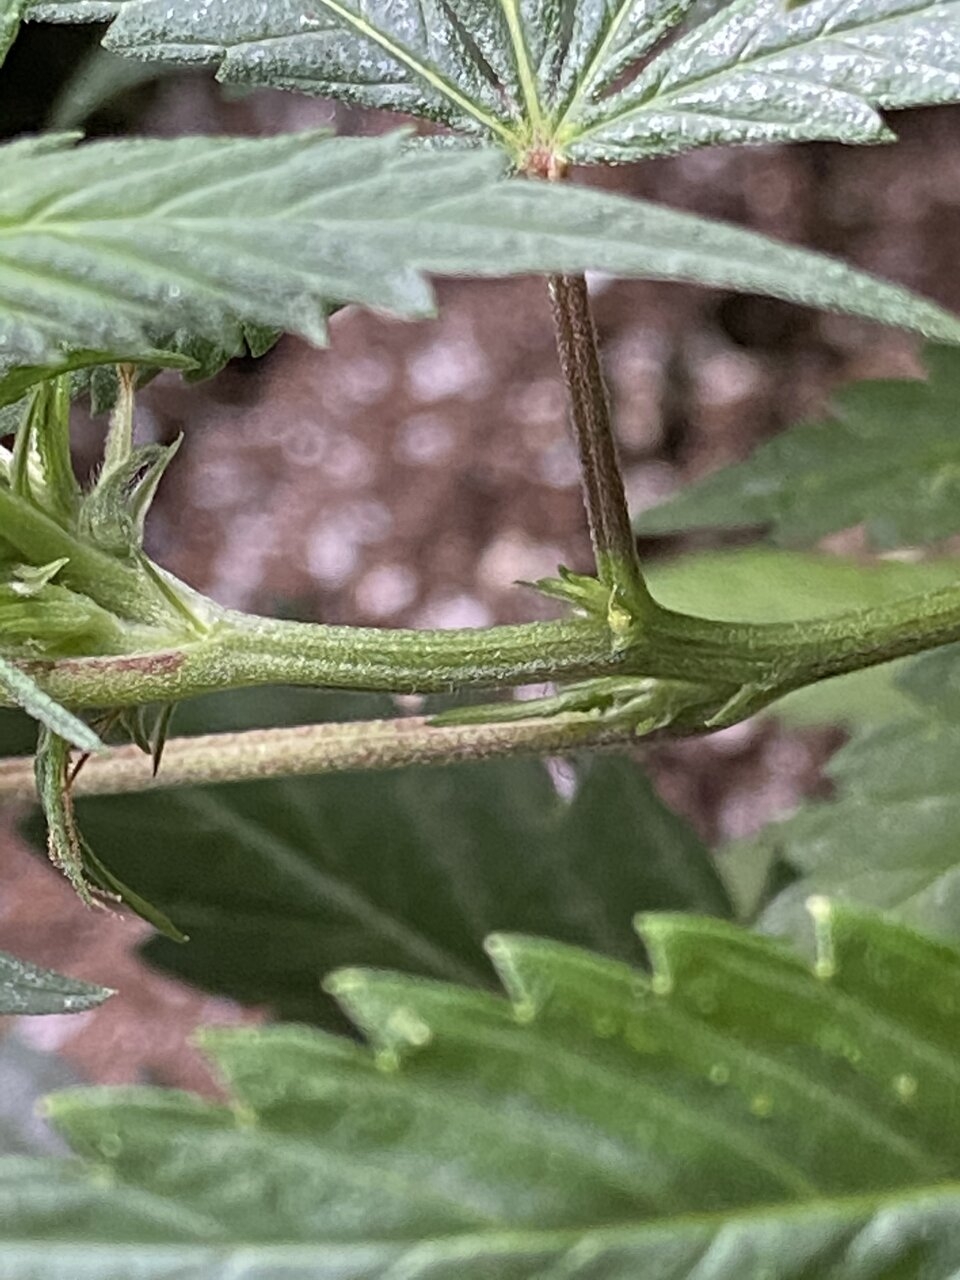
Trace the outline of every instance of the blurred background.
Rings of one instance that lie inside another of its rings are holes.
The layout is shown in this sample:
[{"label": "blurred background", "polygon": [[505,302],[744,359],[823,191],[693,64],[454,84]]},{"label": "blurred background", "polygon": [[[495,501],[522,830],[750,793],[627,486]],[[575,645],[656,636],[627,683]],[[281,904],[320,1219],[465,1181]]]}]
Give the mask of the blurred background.
[{"label": "blurred background", "polygon": [[[320,352],[286,338],[262,361],[239,361],[208,384],[191,387],[163,374],[140,397],[139,430],[145,437],[186,439],[162,489],[149,531],[151,554],[187,581],[226,605],[329,622],[401,626],[477,626],[549,615],[549,605],[514,583],[553,573],[558,563],[588,569],[588,547],[543,281],[440,282],[438,319],[408,324],[347,308],[333,320],[331,349]],[[593,280],[592,285],[632,508],[639,512],[697,476],[735,460],[786,424],[822,413],[833,389],[846,380],[918,373],[917,342],[898,333],[776,302],[677,285]],[[856,149],[828,145],[713,150],[579,178],[826,251],[960,309],[960,110],[952,107],[897,116],[897,146]],[[92,1014],[6,1022],[0,1044],[9,1110],[28,1116],[13,1085],[42,1062],[43,1089],[70,1077],[213,1088],[187,1038],[198,1025],[260,1018],[261,1011],[210,998],[149,969],[135,954],[145,926],[86,912],[62,880],[26,851],[10,812],[0,815],[0,948],[122,991]],[[226,94],[208,74],[147,70],[98,51],[99,29],[26,27],[3,70],[0,133],[7,137],[44,128],[79,128],[89,135],[216,133],[259,135],[322,126],[349,133],[380,132],[397,120],[281,93]],[[823,786],[820,767],[843,738],[838,729],[790,730],[767,718],[701,740],[646,748],[642,754],[660,792],[711,843],[744,835]],[[79,423],[81,466],[95,457],[103,424]],[[862,544],[855,529],[830,540],[829,547],[857,556]],[[672,554],[680,542],[644,543],[648,558]]]}]

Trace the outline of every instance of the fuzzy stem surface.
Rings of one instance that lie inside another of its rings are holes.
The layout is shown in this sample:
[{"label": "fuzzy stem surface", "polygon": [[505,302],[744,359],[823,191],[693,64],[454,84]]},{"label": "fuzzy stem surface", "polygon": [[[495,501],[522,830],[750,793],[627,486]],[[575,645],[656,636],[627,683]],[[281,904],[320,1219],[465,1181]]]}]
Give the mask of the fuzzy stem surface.
[{"label": "fuzzy stem surface", "polygon": [[627,642],[613,645],[608,627],[595,617],[479,629],[420,631],[345,627],[274,620],[223,611],[204,636],[182,645],[149,652],[16,663],[57,700],[75,709],[120,707],[176,700],[234,688],[279,684],[399,693],[428,693],[615,675],[632,675],[724,685],[751,686],[780,695],[805,684],[960,640],[960,586],[952,586],[867,609],[824,618],[778,624],[731,623],[676,613],[654,604],[652,612],[638,621]]},{"label": "fuzzy stem surface", "polygon": [[[602,747],[624,742],[634,736],[628,728],[600,723],[587,716],[524,719],[504,724],[433,726],[425,717],[404,717],[386,720],[331,723],[170,739],[165,746],[161,770],[154,776],[151,759],[135,746],[120,746],[86,760],[70,789],[76,795],[105,795],[198,785],[361,770],[385,770],[413,765],[442,764],[499,757],[569,751],[583,747]],[[33,801],[36,793],[32,758],[0,759],[0,801]]]}]

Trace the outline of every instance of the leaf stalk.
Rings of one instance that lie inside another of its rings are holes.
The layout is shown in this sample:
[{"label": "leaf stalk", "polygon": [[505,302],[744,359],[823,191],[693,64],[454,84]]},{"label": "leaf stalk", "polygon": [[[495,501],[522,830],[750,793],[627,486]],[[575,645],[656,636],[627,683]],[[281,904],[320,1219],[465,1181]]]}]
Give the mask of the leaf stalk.
[{"label": "leaf stalk", "polygon": [[641,570],[627,505],[586,280],[583,276],[557,275],[549,277],[548,286],[561,368],[566,385],[572,425],[578,449],[583,494],[598,577],[620,596],[629,611],[642,616],[654,607]]}]

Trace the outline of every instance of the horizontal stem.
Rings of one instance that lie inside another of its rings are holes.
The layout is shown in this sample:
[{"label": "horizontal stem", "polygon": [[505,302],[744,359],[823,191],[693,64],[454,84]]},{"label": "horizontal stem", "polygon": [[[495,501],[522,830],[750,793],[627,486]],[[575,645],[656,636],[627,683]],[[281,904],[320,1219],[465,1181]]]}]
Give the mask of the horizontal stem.
[{"label": "horizontal stem", "polygon": [[[439,764],[525,754],[539,754],[610,745],[631,739],[631,729],[602,723],[589,716],[557,717],[496,724],[432,726],[424,717],[311,725],[171,739],[166,743],[161,770],[154,777],[151,759],[135,746],[117,747],[87,759],[71,787],[77,795],[105,795],[197,785],[360,770],[385,770],[415,764]],[[36,797],[32,758],[0,759],[0,801],[33,801]]]},{"label": "horizontal stem", "polygon": [[960,584],[905,597],[878,606],[815,619],[769,624],[721,622],[663,610],[649,622],[648,642],[657,653],[655,668],[647,673],[659,677],[761,684],[776,688],[778,697],[795,688],[927,650],[960,640]]},{"label": "horizontal stem", "polygon": [[[612,664],[603,627],[587,621],[498,628],[475,632],[383,632],[248,619],[229,627],[191,650],[116,659],[89,659],[46,664],[44,685],[68,702],[91,697],[102,706],[171,699],[220,688],[278,681],[346,688],[439,689],[453,683],[513,683],[558,675],[558,654],[565,674],[608,674]],[[703,697],[667,728],[673,734],[702,733],[761,709],[793,688],[960,639],[960,589],[953,587],[858,613],[792,624],[730,624],[659,611],[647,637],[617,657],[621,672],[703,681]],[[134,747],[118,747],[88,760],[76,781],[77,794],[106,794],[219,782],[568,751],[636,741],[631,725],[586,714],[569,713],[509,722],[434,725],[422,717],[315,725],[170,740],[159,776],[154,779],[150,760]],[[34,799],[32,761],[19,758],[0,762],[0,799]],[[710,710],[724,704],[731,685],[749,689],[727,721]],[[415,637],[421,657],[414,659],[406,652]],[[370,667],[374,649],[381,665]]]},{"label": "horizontal stem", "polygon": [[509,686],[618,670],[623,658],[613,654],[606,627],[589,619],[476,629],[421,631],[327,626],[224,614],[203,640],[179,647],[141,654],[22,662],[18,664],[57,700],[73,707],[119,707],[182,699],[216,691],[273,684],[398,693],[448,692],[467,687]]},{"label": "horizontal stem", "polygon": [[177,648],[140,654],[19,662],[53,698],[73,708],[118,707],[179,700],[218,690],[277,684],[402,693],[427,693],[614,675],[636,675],[720,685],[753,686],[775,697],[805,684],[960,640],[960,587],[954,586],[869,609],[810,621],[775,624],[731,623],[679,614],[656,606],[637,626],[629,644],[615,649],[605,623],[592,618],[481,629],[418,631],[323,626],[222,613],[204,638]]}]

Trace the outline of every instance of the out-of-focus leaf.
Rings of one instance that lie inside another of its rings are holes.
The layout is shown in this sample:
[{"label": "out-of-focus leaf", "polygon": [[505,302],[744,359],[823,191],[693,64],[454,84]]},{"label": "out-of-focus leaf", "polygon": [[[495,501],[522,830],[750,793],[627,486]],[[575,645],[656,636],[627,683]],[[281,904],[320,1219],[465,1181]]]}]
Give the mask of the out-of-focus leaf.
[{"label": "out-of-focus leaf", "polygon": [[115,350],[151,344],[158,324],[185,330],[218,351],[234,352],[255,324],[256,341],[271,329],[285,329],[318,343],[325,339],[327,314],[335,303],[356,302],[406,315],[430,313],[434,299],[423,273],[501,275],[596,269],[627,276],[696,281],[841,310],[960,343],[960,320],[928,301],[831,260],[733,227],[595,190],[504,178],[502,158],[493,152],[410,152],[403,132],[375,138],[334,138],[308,133],[261,139],[188,138],[108,142],[77,148],[64,136],[15,142],[0,148],[6,183],[0,195],[0,345],[8,360],[31,365],[61,360],[65,349]]},{"label": "out-of-focus leaf", "polygon": [[5,756],[23,755],[31,753],[36,745],[37,733],[37,724],[22,711],[0,708],[0,755]]},{"label": "out-of-focus leaf", "polygon": [[137,62],[119,56],[99,46],[93,49],[79,64],[60,89],[47,117],[46,126],[52,130],[70,130],[84,127],[90,118],[120,97],[170,75],[174,71],[183,77],[183,70],[162,64]]},{"label": "out-of-focus leaf", "polygon": [[915,714],[858,734],[832,758],[827,771],[834,785],[833,798],[804,804],[794,815],[767,828],[737,851],[740,858],[772,853],[793,869],[799,878],[776,897],[762,916],[764,927],[777,932],[795,932],[802,927],[803,903],[810,894],[821,894],[889,911],[910,925],[952,940],[960,939],[960,849],[956,838],[960,823],[960,725],[948,690],[957,688],[958,666],[956,645],[907,666],[898,683],[916,702]]},{"label": "out-of-focus leaf", "polygon": [[[960,579],[960,561],[943,559],[910,563],[892,560],[860,563],[824,554],[750,548],[691,554],[648,567],[647,576],[655,597],[670,608],[728,621],[784,622],[823,616],[883,604],[894,599],[949,585]],[[917,704],[900,689],[896,678],[911,660],[901,660],[809,686],[785,697],[771,709],[790,724],[874,724],[915,713]]]},{"label": "out-of-focus leaf", "polygon": [[[580,764],[572,801],[561,798],[540,762],[521,761],[281,780],[76,802],[79,825],[102,861],[168,915],[192,940],[183,948],[158,939],[147,950],[154,962],[201,986],[253,1003],[266,1002],[287,1018],[318,1019],[330,1013],[318,980],[338,962],[397,967],[435,977],[482,984],[492,979],[480,945],[496,921],[514,928],[527,927],[616,956],[630,954],[632,905],[727,913],[729,908],[708,852],[685,824],[661,804],[637,765],[613,756]],[[383,700],[339,700],[306,692],[273,692],[227,700],[215,715],[231,715],[231,703],[273,723],[386,713]],[[178,733],[223,726],[190,704],[178,712]]]},{"label": "out-of-focus leaf", "polygon": [[0,1161],[0,1276],[5,1280],[76,1280],[79,1259],[84,1280],[257,1277],[291,1280],[532,1280],[546,1275],[581,1280],[949,1280],[960,1254],[960,954],[881,920],[820,908],[817,971],[769,941],[730,925],[690,917],[654,916],[641,920],[654,974],[550,942],[500,935],[489,948],[511,999],[396,975],[352,970],[333,975],[331,986],[374,1049],[299,1027],[207,1032],[203,1042],[232,1094],[228,1106],[154,1089],[79,1090],[57,1095],[47,1106],[80,1161]]},{"label": "out-of-focus leaf", "polygon": [[39,967],[13,956],[0,952],[0,1015],[22,1014],[29,1015],[81,1012],[99,1005],[113,993],[109,989],[78,981]]},{"label": "out-of-focus leaf", "polygon": [[927,348],[928,380],[871,380],[845,387],[835,398],[832,414],[826,421],[793,427],[759,448],[746,462],[720,471],[691,486],[663,504],[641,514],[634,524],[644,534],[670,533],[693,528],[763,527],[779,543],[810,543],[831,532],[863,523],[872,543],[879,549],[934,542],[960,531],[960,436],[957,419],[960,402],[960,356],[953,348]]},{"label": "out-of-focus leaf", "polygon": [[22,18],[28,6],[29,0],[0,0],[0,65],[1,67],[18,34]]}]

